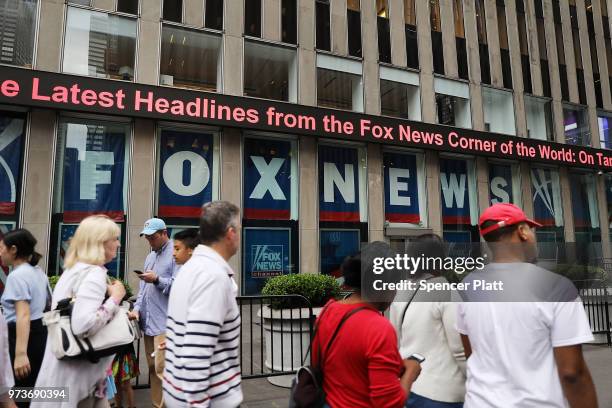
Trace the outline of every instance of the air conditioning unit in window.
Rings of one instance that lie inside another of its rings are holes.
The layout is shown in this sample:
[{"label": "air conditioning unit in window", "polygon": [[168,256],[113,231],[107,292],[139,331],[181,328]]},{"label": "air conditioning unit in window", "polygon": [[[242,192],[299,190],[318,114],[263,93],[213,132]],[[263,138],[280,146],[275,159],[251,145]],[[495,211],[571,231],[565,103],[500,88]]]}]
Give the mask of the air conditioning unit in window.
[{"label": "air conditioning unit in window", "polygon": [[160,75],[160,84],[162,85],[173,86],[173,76],[171,75]]}]

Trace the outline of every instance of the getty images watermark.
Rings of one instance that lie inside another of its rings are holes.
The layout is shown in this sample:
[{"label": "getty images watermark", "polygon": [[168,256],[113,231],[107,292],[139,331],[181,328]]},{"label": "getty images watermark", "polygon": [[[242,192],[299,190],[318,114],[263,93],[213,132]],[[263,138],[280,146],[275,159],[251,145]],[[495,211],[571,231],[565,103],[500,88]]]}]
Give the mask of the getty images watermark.
[{"label": "getty images watermark", "polygon": [[[505,262],[502,255],[493,262],[491,248],[479,243],[453,245],[444,251],[444,255],[432,256],[426,245],[417,251],[413,250],[408,253],[397,253],[391,250],[370,250],[368,245],[362,248],[361,257],[362,262],[361,287],[362,295],[374,302],[442,301],[497,302],[544,302],[573,301],[578,297],[577,286],[581,280],[593,279],[593,273],[597,274],[599,269],[589,265],[580,265],[577,260],[572,261],[569,256],[561,263],[555,259],[548,258],[548,253],[558,253],[557,248],[540,247],[541,253],[530,253],[529,258],[521,262],[511,261]],[[518,253],[524,251],[525,247],[517,247],[512,244],[504,244],[494,249],[496,254]],[[580,255],[580,252],[564,244],[566,253]]]},{"label": "getty images watermark", "polygon": [[[372,274],[377,275],[382,275],[386,272],[393,271],[400,271],[413,276],[420,271],[435,271],[439,273],[453,273],[461,275],[469,271],[481,270],[485,268],[487,255],[476,257],[428,257],[423,254],[416,257],[405,254],[397,254],[393,257],[377,257],[373,258]],[[486,290],[503,290],[503,281],[488,282],[482,278],[471,282],[447,282],[437,281],[431,276],[426,278],[416,279],[401,279],[397,281],[387,281],[383,279],[373,279],[372,288],[377,291],[402,291],[406,290],[411,291],[421,290],[426,292],[443,291]]]}]

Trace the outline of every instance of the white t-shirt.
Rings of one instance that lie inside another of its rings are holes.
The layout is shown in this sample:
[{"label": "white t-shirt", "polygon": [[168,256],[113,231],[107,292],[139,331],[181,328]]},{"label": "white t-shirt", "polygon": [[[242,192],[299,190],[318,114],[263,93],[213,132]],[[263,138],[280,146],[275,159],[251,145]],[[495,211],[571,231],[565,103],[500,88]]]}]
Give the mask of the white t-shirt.
[{"label": "white t-shirt", "polygon": [[534,408],[543,408],[547,407],[564,408],[568,406],[563,393],[552,348],[580,344],[594,340],[582,302],[578,299],[573,302],[532,302],[466,303],[458,304],[456,325],[459,332],[468,336],[471,344],[472,353],[467,362],[467,375],[465,408],[507,407]]}]

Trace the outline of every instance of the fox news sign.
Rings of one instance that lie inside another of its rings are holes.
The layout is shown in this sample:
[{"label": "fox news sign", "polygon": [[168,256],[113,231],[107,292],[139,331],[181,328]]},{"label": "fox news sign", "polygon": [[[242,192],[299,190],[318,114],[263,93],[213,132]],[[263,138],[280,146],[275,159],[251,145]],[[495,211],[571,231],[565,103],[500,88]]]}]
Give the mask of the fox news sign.
[{"label": "fox news sign", "polygon": [[252,264],[251,276],[255,278],[264,278],[282,275],[283,271],[283,245],[253,245],[251,248],[251,266]]}]

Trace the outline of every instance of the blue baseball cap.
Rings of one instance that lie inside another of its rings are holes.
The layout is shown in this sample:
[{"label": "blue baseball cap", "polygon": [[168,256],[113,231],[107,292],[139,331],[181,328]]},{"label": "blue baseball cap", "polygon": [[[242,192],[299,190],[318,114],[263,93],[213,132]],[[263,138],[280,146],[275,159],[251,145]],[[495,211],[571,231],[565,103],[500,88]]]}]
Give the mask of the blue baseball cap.
[{"label": "blue baseball cap", "polygon": [[166,226],[165,222],[161,219],[157,218],[151,218],[144,223],[144,229],[141,231],[140,236],[147,235],[151,235],[158,231],[167,229]]}]

